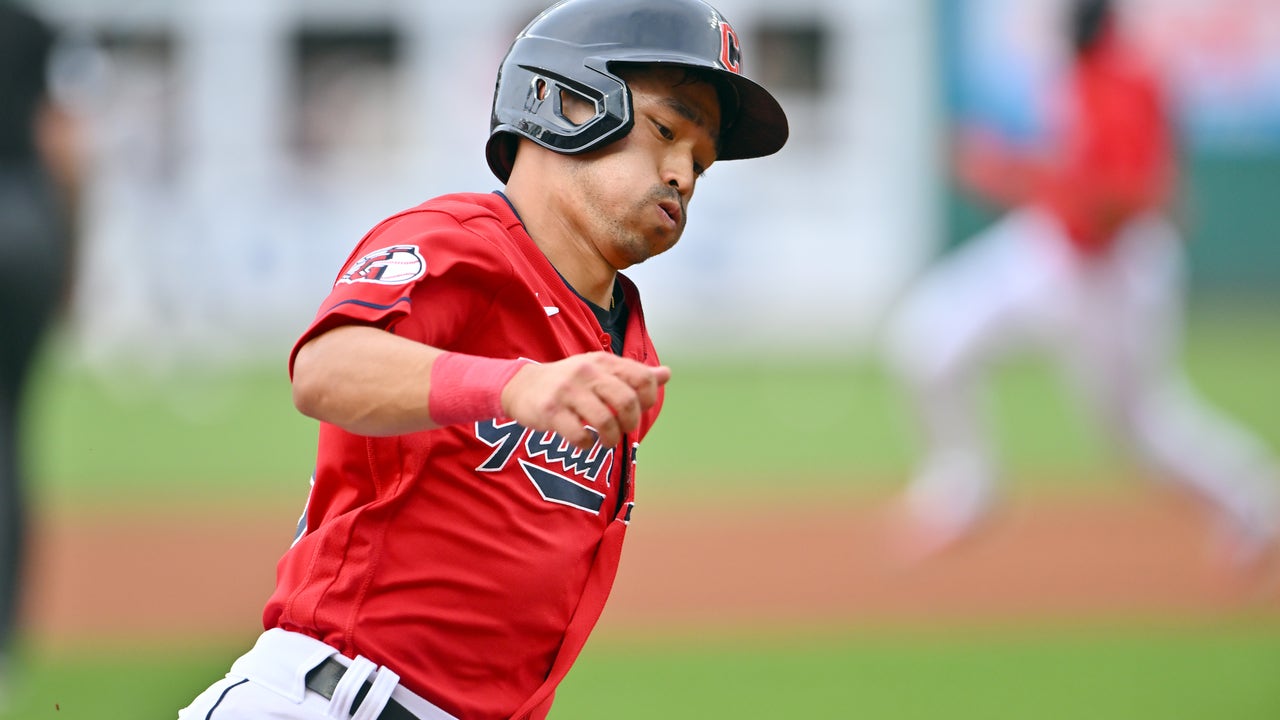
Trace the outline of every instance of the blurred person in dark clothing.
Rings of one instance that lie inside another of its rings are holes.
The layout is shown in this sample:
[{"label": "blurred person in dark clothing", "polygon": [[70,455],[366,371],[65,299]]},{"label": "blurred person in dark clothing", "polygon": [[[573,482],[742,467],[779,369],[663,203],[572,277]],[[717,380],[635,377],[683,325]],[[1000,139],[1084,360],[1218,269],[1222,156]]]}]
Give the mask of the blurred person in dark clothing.
[{"label": "blurred person in dark clothing", "polygon": [[39,343],[65,303],[71,283],[74,237],[73,218],[77,200],[78,164],[73,116],[53,99],[48,82],[57,29],[21,4],[0,0],[0,267],[7,269],[0,285],[0,684],[15,639],[27,524],[21,441],[23,393]]}]

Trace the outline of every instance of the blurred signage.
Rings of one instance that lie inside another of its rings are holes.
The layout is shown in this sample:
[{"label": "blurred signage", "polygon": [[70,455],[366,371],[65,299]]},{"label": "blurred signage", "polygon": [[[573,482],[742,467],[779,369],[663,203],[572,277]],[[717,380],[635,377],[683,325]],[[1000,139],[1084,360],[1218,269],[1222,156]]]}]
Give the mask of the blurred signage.
[{"label": "blurred signage", "polygon": [[[1123,21],[1143,49],[1159,64],[1166,76],[1172,100],[1188,141],[1198,147],[1216,150],[1280,151],[1280,3],[1273,0],[1132,0],[1116,3]],[[1043,128],[1046,83],[1053,80],[1066,51],[1061,32],[1065,0],[969,0],[947,3],[944,18],[949,41],[952,109],[959,115],[984,120],[1015,138],[1032,138]]]}]

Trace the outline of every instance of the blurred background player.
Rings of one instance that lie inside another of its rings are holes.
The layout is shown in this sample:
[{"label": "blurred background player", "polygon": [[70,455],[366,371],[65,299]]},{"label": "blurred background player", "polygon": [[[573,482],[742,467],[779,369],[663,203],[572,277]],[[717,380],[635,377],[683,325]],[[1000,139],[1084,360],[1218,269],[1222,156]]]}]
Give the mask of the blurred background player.
[{"label": "blurred background player", "polygon": [[992,360],[1016,347],[1030,345],[1049,351],[1111,436],[1162,477],[1191,490],[1214,507],[1234,562],[1250,563],[1262,558],[1276,536],[1275,471],[1268,450],[1255,438],[1197,398],[1177,364],[1184,297],[1183,241],[1168,212],[1177,190],[1175,138],[1157,77],[1125,39],[1113,3],[1102,0],[1071,2],[1064,16],[1073,58],[1051,106],[1051,144],[1036,153],[1020,152],[991,133],[967,129],[958,137],[956,168],[964,185],[1009,211],[926,273],[907,294],[888,326],[888,358],[909,392],[923,429],[923,458],[905,494],[911,554],[928,554],[964,537],[989,514],[995,502],[999,470],[979,403],[984,374]]},{"label": "blurred background player", "polygon": [[0,265],[6,272],[0,287],[0,685],[14,640],[27,527],[27,514],[21,453],[22,399],[32,362],[44,335],[65,304],[73,261],[73,219],[79,175],[73,118],[53,97],[48,80],[56,36],[54,28],[20,4],[0,0]]}]

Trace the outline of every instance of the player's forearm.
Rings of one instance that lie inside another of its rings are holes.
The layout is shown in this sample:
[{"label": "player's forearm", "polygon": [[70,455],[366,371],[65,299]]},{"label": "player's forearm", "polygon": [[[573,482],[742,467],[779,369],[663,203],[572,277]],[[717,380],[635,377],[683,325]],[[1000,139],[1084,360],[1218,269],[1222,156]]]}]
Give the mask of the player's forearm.
[{"label": "player's forearm", "polygon": [[439,427],[432,419],[429,410],[431,365],[442,351],[376,328],[361,326],[344,326],[329,331],[311,340],[298,351],[293,367],[293,399],[298,410],[309,417],[334,424],[356,434],[372,436],[389,436]]},{"label": "player's forearm", "polygon": [[1025,203],[1041,190],[1050,171],[1044,158],[1030,152],[1014,149],[997,137],[981,133],[969,132],[961,135],[957,141],[954,159],[956,178],[964,188],[987,201],[1001,206],[1012,207]]}]

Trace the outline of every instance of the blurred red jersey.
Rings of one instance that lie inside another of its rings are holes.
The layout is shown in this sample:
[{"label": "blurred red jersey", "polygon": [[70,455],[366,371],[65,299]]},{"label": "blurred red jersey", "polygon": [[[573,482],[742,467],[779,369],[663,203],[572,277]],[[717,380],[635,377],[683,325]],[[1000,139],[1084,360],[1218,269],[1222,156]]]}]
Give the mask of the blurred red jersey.
[{"label": "blurred red jersey", "polygon": [[[351,656],[362,655],[401,674],[403,685],[460,718],[507,718],[558,667],[577,653],[602,609],[613,580],[634,497],[634,453],[662,407],[660,402],[643,415],[640,429],[617,446],[577,451],[553,433],[532,431],[502,418],[393,437],[363,437],[321,422],[314,482],[300,536],[278,564],[278,587],[266,606],[263,624],[313,636]],[[500,194],[461,194],[442,197],[387,219],[367,234],[352,254],[317,316],[293,350],[335,325],[370,324],[434,347],[476,355],[547,362],[611,346],[589,307],[565,283],[527,235],[517,216]],[[630,309],[624,356],[657,366],[635,286],[619,275]]]},{"label": "blurred red jersey", "polygon": [[960,160],[961,176],[973,189],[1003,204],[1040,203],[1061,220],[1072,243],[1082,252],[1090,254],[1106,251],[1117,228],[1133,216],[1167,205],[1176,181],[1175,148],[1161,84],[1152,69],[1112,31],[1107,31],[1089,51],[1079,57],[1052,104],[1055,113],[1051,120],[1050,146],[1042,157],[1030,158],[1014,155],[996,142],[966,145]]},{"label": "blurred red jersey", "polygon": [[1160,85],[1154,73],[1120,42],[1112,32],[1078,62],[1071,77],[1063,127],[1060,173],[1048,175],[1042,198],[1064,223],[1070,236],[1085,253],[1105,250],[1116,229],[1131,217],[1163,206],[1169,202],[1174,180],[1174,149]]}]

